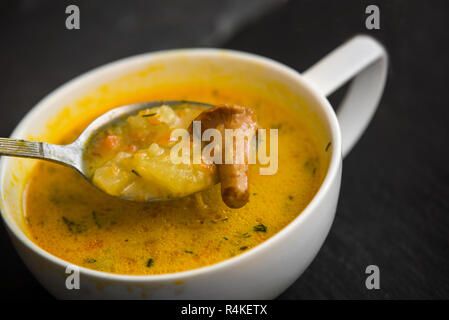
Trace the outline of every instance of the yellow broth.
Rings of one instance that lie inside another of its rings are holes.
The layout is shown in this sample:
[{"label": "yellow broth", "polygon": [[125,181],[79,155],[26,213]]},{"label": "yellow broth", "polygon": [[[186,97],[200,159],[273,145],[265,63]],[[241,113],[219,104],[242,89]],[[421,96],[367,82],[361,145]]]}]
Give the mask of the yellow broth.
[{"label": "yellow broth", "polygon": [[[159,86],[150,90],[124,90],[115,92],[106,85],[88,97],[75,102],[78,108],[86,108],[97,100],[109,100],[109,108],[138,101],[171,100],[181,99],[211,103],[229,103],[247,106],[256,109],[259,128],[279,128],[279,147],[278,170],[275,175],[259,175],[259,165],[251,165],[249,175],[251,197],[249,203],[241,209],[231,210],[222,202],[219,185],[201,193],[203,201],[193,196],[178,200],[153,203],[136,203],[111,197],[93,187],[80,175],[70,168],[46,162],[39,161],[29,178],[24,201],[24,211],[29,236],[37,245],[54,255],[76,265],[107,272],[138,275],[171,273],[193,269],[220,262],[249,250],[278,232],[299,215],[315,195],[323,180],[327,170],[330,151],[329,142],[316,139],[318,127],[310,126],[291,108],[278,99],[256,90],[229,87],[212,82],[208,84],[193,84]],[[78,115],[75,122],[68,123],[66,133],[55,129],[48,141],[66,143],[74,140],[88,123],[105,110],[104,103],[93,112],[85,112],[84,116]],[[68,111],[62,111],[60,121],[64,121]]]}]

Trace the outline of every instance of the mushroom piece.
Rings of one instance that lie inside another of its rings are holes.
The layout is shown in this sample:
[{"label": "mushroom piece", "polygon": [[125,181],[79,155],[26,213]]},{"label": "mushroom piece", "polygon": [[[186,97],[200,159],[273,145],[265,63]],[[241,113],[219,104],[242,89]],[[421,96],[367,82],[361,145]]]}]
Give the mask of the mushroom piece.
[{"label": "mushroom piece", "polygon": [[[221,193],[224,203],[231,208],[242,208],[249,200],[248,163],[251,139],[256,132],[257,128],[256,114],[252,109],[245,107],[234,105],[220,105],[203,111],[194,121],[201,121],[201,135],[205,130],[213,128],[216,129],[221,133],[222,139],[222,149],[221,156],[222,160],[221,164],[217,164],[218,175],[221,182]],[[243,150],[237,148],[237,141],[233,140],[231,146],[233,150],[232,155],[232,164],[225,164],[226,152],[225,129],[239,130],[240,134],[244,135],[244,141]],[[237,151],[244,151],[243,158]],[[243,159],[243,163],[238,163],[237,158]],[[192,123],[189,128],[191,134],[193,129]]]}]

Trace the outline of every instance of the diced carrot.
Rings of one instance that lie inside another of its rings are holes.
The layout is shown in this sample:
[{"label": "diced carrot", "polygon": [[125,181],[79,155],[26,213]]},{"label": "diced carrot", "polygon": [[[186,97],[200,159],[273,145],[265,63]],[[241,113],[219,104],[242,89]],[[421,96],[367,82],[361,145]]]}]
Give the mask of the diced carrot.
[{"label": "diced carrot", "polygon": [[159,138],[156,142],[158,145],[167,145],[171,142],[170,137],[171,137],[169,133],[168,135],[165,135]]},{"label": "diced carrot", "polygon": [[118,146],[120,141],[118,136],[114,135],[109,135],[105,138],[104,142],[104,146],[105,148],[110,150],[114,149]]}]

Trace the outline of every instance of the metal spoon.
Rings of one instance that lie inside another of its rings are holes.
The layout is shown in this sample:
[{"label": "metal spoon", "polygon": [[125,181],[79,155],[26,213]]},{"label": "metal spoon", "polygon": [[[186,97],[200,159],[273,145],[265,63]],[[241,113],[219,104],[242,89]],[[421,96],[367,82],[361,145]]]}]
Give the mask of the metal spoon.
[{"label": "metal spoon", "polygon": [[[135,114],[144,109],[149,109],[167,104],[173,108],[182,104],[189,104],[209,108],[214,106],[206,103],[179,100],[163,101],[146,102],[127,105],[115,108],[105,113],[97,118],[91,123],[87,127],[73,143],[66,145],[58,145],[41,142],[4,138],[0,138],[0,155],[4,156],[8,156],[32,158],[51,161],[71,167],[75,169],[80,173],[91,183],[95,186],[92,182],[91,177],[88,176],[87,165],[84,160],[84,152],[86,151],[88,143],[99,131],[109,126],[116,121]],[[148,201],[164,200],[166,199],[148,199]]]}]

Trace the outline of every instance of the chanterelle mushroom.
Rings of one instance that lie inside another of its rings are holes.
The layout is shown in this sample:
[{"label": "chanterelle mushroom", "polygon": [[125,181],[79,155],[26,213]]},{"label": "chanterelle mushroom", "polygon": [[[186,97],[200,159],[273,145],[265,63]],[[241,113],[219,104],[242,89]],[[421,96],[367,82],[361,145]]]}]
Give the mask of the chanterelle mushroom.
[{"label": "chanterelle mushroom", "polygon": [[[217,164],[218,173],[221,184],[221,192],[222,198],[226,205],[232,208],[239,208],[245,205],[249,200],[248,169],[249,147],[250,142],[248,138],[245,139],[243,151],[243,156],[244,162],[238,165],[236,160],[238,156],[237,151],[236,141],[232,141],[233,155],[233,160],[232,164],[225,164],[226,145],[225,142],[225,129],[237,129],[246,137],[252,137],[255,133],[257,129],[256,113],[250,108],[234,105],[220,105],[203,111],[194,121],[201,121],[201,131],[212,128],[219,130],[222,137],[222,164]],[[188,131],[194,131],[191,124]]]}]

